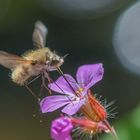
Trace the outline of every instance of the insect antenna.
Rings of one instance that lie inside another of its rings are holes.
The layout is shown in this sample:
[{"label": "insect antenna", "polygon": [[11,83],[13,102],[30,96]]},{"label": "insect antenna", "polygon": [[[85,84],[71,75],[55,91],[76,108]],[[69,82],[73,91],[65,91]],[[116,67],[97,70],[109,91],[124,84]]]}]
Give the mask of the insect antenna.
[{"label": "insect antenna", "polygon": [[64,59],[70,54],[64,54],[66,55],[62,56],[63,60]]}]

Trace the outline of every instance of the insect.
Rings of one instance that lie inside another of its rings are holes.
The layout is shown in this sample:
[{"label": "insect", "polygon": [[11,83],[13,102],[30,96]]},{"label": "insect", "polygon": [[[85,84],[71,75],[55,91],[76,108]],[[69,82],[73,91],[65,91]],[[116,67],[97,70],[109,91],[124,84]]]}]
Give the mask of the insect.
[{"label": "insect", "polygon": [[28,80],[34,76],[37,76],[41,74],[45,75],[45,76],[49,81],[49,77],[48,72],[51,71],[57,70],[57,67],[60,67],[64,62],[64,57],[61,57],[54,52],[53,52],[47,47],[45,47],[46,41],[46,37],[48,33],[48,31],[44,24],[40,21],[35,22],[35,26],[32,37],[35,48],[34,50],[30,50],[26,52],[21,56],[19,56],[2,51],[0,51],[0,64],[5,67],[11,70],[11,77],[12,81],[21,86],[25,85],[30,81]]}]

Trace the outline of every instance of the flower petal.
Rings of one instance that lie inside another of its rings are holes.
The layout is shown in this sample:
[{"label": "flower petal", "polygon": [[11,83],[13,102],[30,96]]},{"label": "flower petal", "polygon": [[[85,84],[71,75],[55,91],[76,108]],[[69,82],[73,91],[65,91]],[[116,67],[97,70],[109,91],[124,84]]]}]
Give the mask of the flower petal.
[{"label": "flower petal", "polygon": [[88,89],[94,85],[95,84],[102,79],[104,71],[104,69],[102,63],[97,63],[99,64],[94,64],[84,65],[78,68],[76,76],[77,78],[78,83],[80,86],[85,88]]},{"label": "flower petal", "polygon": [[51,135],[52,139],[57,140],[72,140],[71,136],[71,132],[73,128],[73,125],[70,119],[66,117],[62,117],[58,118],[52,122],[51,129]]},{"label": "flower petal", "polygon": [[62,94],[68,94],[66,95],[74,96],[75,95],[74,90],[76,92],[78,89],[78,85],[75,80],[71,75],[67,74],[64,75],[67,80],[68,81],[65,80],[63,76],[59,77],[56,81],[48,85],[49,88],[54,91]]},{"label": "flower petal", "polygon": [[63,95],[53,95],[55,96],[50,96],[46,97],[43,99],[42,100],[40,103],[40,105],[42,113],[52,112],[69,103],[70,102],[71,102],[69,98]]},{"label": "flower petal", "polygon": [[70,115],[74,115],[76,112],[77,114],[77,112],[85,102],[85,99],[81,99],[80,101],[73,101],[67,105],[62,109],[62,112],[67,114]]}]

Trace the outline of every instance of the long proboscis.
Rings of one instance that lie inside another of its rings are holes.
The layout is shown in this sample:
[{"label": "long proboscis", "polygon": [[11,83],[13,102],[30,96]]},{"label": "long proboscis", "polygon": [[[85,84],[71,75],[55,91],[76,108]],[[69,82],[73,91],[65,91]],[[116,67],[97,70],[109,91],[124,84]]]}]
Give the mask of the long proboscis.
[{"label": "long proboscis", "polygon": [[70,83],[67,79],[64,74],[60,68],[61,67],[57,67],[56,66],[57,70],[65,80],[68,84],[75,94],[75,95],[80,96],[78,95],[77,94],[76,92]]}]

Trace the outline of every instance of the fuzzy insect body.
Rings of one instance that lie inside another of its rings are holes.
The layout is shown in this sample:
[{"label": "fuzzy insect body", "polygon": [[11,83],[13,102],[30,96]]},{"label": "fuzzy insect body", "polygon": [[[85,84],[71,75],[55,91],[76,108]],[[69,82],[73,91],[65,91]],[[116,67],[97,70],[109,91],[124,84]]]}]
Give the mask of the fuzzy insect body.
[{"label": "fuzzy insect body", "polygon": [[7,68],[11,69],[12,73],[11,72],[11,77],[12,81],[22,86],[22,85],[26,84],[27,81],[34,76],[36,76],[43,73],[47,75],[49,71],[53,71],[57,69],[57,67],[60,67],[63,63],[64,62],[63,57],[61,57],[54,52],[53,52],[47,47],[45,47],[46,37],[48,31],[47,29],[43,23],[39,21],[38,20],[35,24],[35,28],[33,34],[33,42],[36,48],[33,50],[26,51],[22,56],[19,56],[2,51],[0,51],[0,64]]}]

